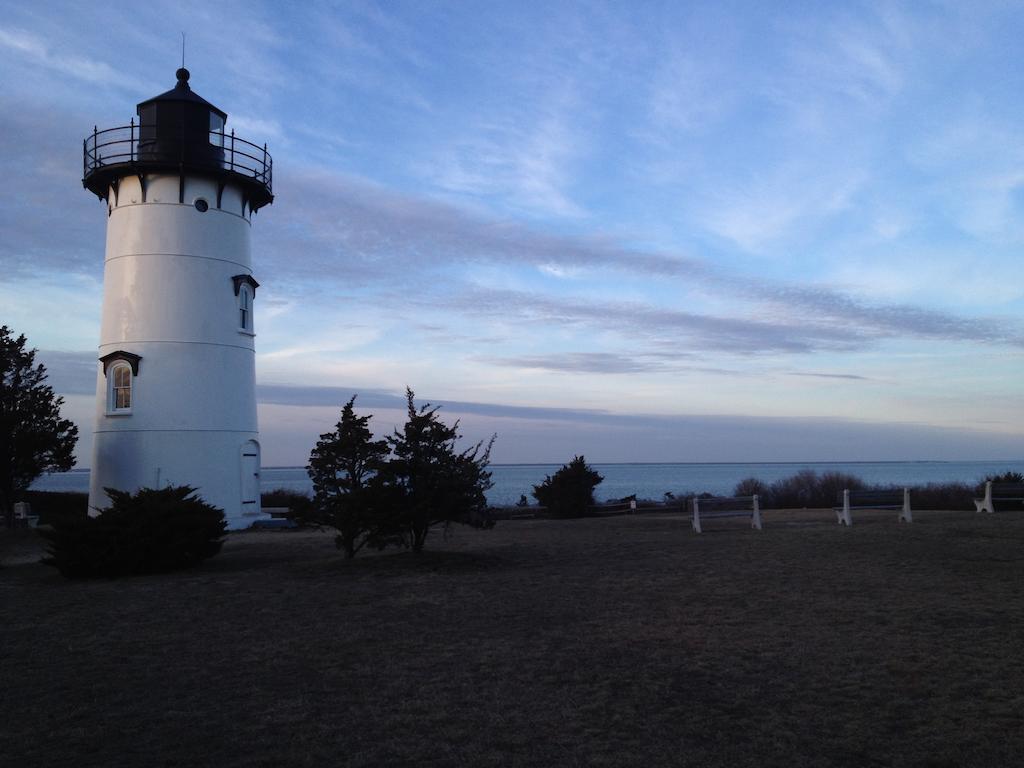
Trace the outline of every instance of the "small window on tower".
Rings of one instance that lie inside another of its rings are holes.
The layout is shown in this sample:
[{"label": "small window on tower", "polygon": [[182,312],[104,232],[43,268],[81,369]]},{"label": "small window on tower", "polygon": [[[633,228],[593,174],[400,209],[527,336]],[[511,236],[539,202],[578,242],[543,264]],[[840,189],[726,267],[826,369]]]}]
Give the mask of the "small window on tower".
[{"label": "small window on tower", "polygon": [[109,412],[126,412],[131,410],[132,404],[132,371],[130,366],[126,361],[112,365],[108,372],[108,378],[110,394],[109,399]]},{"label": "small window on tower", "polygon": [[240,333],[253,334],[253,305],[256,289],[259,285],[250,274],[240,274],[232,277],[237,304],[238,329]]},{"label": "small window on tower", "polygon": [[131,413],[133,404],[133,378],[138,375],[141,356],[122,350],[117,350],[100,358],[107,383],[107,415],[126,415]]},{"label": "small window on tower", "polygon": [[243,331],[251,333],[253,331],[252,322],[252,288],[247,284],[243,284],[239,290],[238,302],[239,308],[239,329]]},{"label": "small window on tower", "polygon": [[131,372],[130,367],[126,364],[122,364],[115,367],[113,373],[113,410],[126,410],[131,408]]}]

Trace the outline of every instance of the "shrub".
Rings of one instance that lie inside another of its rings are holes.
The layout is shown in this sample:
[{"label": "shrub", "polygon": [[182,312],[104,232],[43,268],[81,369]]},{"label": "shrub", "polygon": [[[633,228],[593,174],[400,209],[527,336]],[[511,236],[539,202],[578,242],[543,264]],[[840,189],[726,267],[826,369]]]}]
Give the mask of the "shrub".
[{"label": "shrub", "polygon": [[603,477],[587,465],[583,456],[576,456],[569,464],[565,465],[551,476],[547,476],[540,485],[534,486],[533,495],[541,506],[545,506],[553,517],[566,518],[583,516],[587,513],[587,509],[595,504],[593,494],[594,488],[603,481]]},{"label": "shrub", "polygon": [[940,510],[966,510],[973,509],[974,489],[966,483],[956,482],[948,483],[930,483],[923,486],[914,487],[910,489],[912,506],[917,509]]},{"label": "shrub", "polygon": [[53,530],[39,531],[50,543],[48,555],[43,562],[56,568],[67,578],[116,577],[137,574],[169,571],[191,566],[220,552],[226,527],[223,511],[194,497],[195,489],[185,486],[157,489],[144,488],[134,494],[109,488],[105,489],[112,501],[111,506],[100,511],[96,517],[69,514],[53,519]]},{"label": "shrub", "polygon": [[818,479],[813,504],[807,506],[824,507],[829,507],[840,502],[843,490],[864,490],[868,487],[859,477],[839,472],[825,472]]},{"label": "shrub", "polygon": [[984,491],[985,482],[1000,483],[1024,483],[1024,474],[1013,471],[1008,471],[1001,474],[995,474],[986,476],[984,481],[979,484],[979,489],[982,494]]},{"label": "shrub", "polygon": [[754,477],[750,477],[740,481],[734,488],[733,495],[737,497],[743,497],[757,495],[760,497],[760,504],[766,504],[770,490],[768,484]]},{"label": "shrub", "polygon": [[[772,483],[770,487],[771,506],[778,508],[803,508],[814,506],[813,501],[815,497],[818,479],[815,470],[804,469],[787,478],[783,478]],[[831,506],[832,500],[827,503]]]},{"label": "shrub", "polygon": [[840,472],[826,472],[819,476],[813,469],[802,469],[792,476],[775,481],[769,486],[754,478],[748,478],[736,486],[736,496],[758,493],[762,507],[782,509],[817,508],[833,506],[844,489],[863,490],[868,486],[858,477]]}]

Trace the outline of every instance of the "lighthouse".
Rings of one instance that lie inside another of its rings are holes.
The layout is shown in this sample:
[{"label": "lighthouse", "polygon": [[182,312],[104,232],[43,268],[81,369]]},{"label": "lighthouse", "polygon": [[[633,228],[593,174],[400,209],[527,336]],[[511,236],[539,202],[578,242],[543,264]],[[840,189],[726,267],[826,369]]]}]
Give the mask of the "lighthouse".
[{"label": "lighthouse", "polygon": [[101,330],[97,367],[95,426],[89,497],[90,509],[108,507],[107,487],[126,491],[190,484],[205,501],[224,510],[230,528],[242,527],[260,511],[260,457],[255,394],[254,303],[259,285],[252,272],[251,233],[253,214],[272,201],[272,160],[266,149],[225,130],[227,115],[191,90],[188,70],[180,68],[175,88],[137,105],[137,116],[126,126],[94,131],[84,141],[83,185],[105,203],[107,219]]}]

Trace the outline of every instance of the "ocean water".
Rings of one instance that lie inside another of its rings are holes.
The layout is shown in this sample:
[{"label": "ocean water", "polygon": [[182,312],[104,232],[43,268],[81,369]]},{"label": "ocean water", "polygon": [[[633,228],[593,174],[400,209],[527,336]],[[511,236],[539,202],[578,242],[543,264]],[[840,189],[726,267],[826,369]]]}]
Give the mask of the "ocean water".
[{"label": "ocean water", "polygon": [[[592,465],[605,479],[594,491],[598,501],[622,498],[634,494],[639,498],[660,500],[667,491],[679,495],[691,492],[708,492],[715,495],[730,495],[738,482],[752,476],[769,483],[792,475],[805,468],[819,472],[841,472],[857,476],[869,484],[909,486],[951,482],[976,483],[989,474],[1011,471],[1024,472],[1024,460],[951,462],[923,461],[916,462],[716,463],[596,464]],[[497,464],[490,467],[494,486],[487,494],[490,503],[497,506],[515,504],[523,494],[532,502],[531,489],[560,468],[559,464]],[[312,487],[304,467],[264,467],[261,471],[261,487],[264,492],[277,489],[311,493]],[[57,491],[88,491],[89,470],[44,475],[33,485],[33,489]]]}]

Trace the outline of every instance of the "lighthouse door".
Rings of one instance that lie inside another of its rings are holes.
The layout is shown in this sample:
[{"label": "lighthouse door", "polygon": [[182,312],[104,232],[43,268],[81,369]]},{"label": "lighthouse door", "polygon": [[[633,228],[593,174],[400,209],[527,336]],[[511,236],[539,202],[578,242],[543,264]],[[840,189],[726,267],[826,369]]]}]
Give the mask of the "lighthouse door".
[{"label": "lighthouse door", "polygon": [[258,442],[251,440],[243,444],[241,452],[241,474],[242,510],[243,514],[260,513],[260,448]]}]

